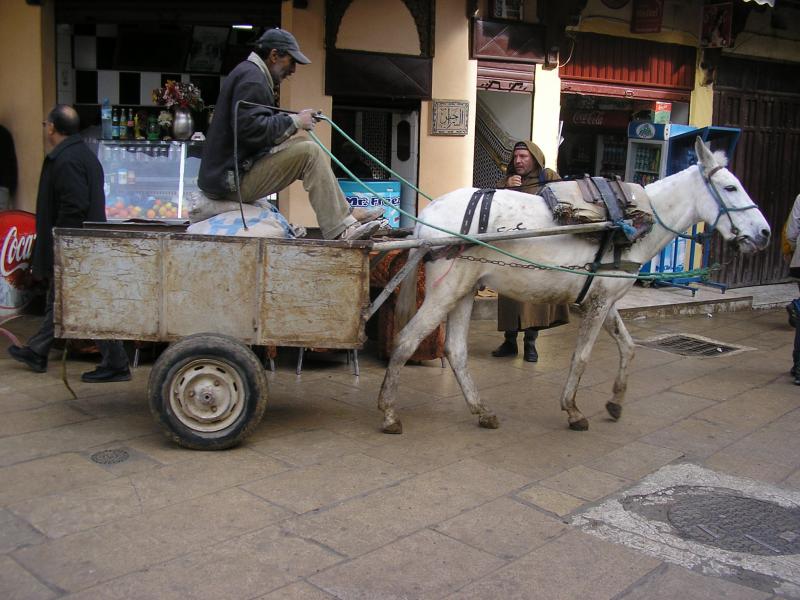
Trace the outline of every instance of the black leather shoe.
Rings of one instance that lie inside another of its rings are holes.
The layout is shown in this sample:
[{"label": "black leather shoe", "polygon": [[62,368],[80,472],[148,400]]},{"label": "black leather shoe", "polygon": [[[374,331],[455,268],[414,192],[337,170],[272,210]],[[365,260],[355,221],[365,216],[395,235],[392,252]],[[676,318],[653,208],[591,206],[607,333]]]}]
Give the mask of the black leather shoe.
[{"label": "black leather shoe", "polygon": [[538,362],[538,353],[535,346],[535,342],[525,341],[524,344],[523,360],[529,362]]},{"label": "black leather shoe", "polygon": [[35,372],[40,373],[46,372],[48,360],[46,356],[42,356],[35,352],[27,346],[19,347],[21,346],[12,345],[8,348],[8,352],[12,358],[26,365]]},{"label": "black leather shoe", "polygon": [[506,340],[492,352],[492,356],[497,357],[516,356],[518,353],[518,349],[516,343],[513,343]]},{"label": "black leather shoe", "polygon": [[123,369],[114,369],[102,366],[98,366],[95,370],[81,374],[81,380],[84,382],[93,383],[131,381],[131,375],[130,370],[127,366]]}]

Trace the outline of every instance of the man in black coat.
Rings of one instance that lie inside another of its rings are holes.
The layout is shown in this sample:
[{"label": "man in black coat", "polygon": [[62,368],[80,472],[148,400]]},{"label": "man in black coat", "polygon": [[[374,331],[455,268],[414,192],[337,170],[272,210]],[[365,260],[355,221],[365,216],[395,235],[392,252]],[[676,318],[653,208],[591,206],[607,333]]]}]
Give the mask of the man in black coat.
[{"label": "man in black coat", "polygon": [[[294,114],[274,110],[276,86],[294,73],[297,64],[309,64],[310,60],[301,52],[296,40],[290,32],[275,27],[266,31],[257,41],[253,52],[224,79],[215,108],[214,118],[208,129],[198,176],[198,184],[202,192],[191,194],[188,204],[189,218],[195,222],[229,210],[237,209],[240,195],[243,203],[250,203],[281,190],[297,180],[302,180],[324,238],[351,240],[367,238],[379,228],[383,207],[350,209],[321,148],[312,140],[293,137],[299,130],[313,131],[316,122],[314,110],[306,109]],[[239,181],[235,178],[234,127],[236,128]]]},{"label": "man in black coat", "polygon": [[[36,372],[46,372],[49,352],[54,340],[54,323],[53,319],[54,297],[53,276],[54,262],[52,228],[57,227],[81,228],[84,221],[106,221],[103,168],[97,158],[83,142],[78,134],[80,123],[77,112],[68,105],[56,105],[43,123],[46,144],[50,151],[45,158],[40,177],[36,213],[36,238],[32,260],[33,276],[49,281],[44,320],[38,332],[31,337],[25,347],[11,345],[8,350],[12,358],[25,364]],[[82,374],[82,381],[89,382],[127,381],[131,379],[127,356],[120,341],[99,340],[97,344],[102,355],[102,361],[96,370]]]}]

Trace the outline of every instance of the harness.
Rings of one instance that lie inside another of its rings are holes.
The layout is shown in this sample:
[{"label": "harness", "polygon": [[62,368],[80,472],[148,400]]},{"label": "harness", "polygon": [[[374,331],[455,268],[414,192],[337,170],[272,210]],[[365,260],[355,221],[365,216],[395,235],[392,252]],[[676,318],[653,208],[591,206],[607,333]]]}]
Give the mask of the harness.
[{"label": "harness", "polygon": [[[621,259],[622,251],[630,246],[636,238],[637,232],[632,226],[624,221],[624,214],[617,197],[607,179],[600,177],[586,177],[583,181],[590,182],[600,196],[599,200],[605,205],[609,218],[618,228],[604,233],[594,260],[588,265],[591,275],[587,276],[575,302],[579,304],[583,302],[595,278],[593,274],[603,270],[621,270],[626,272],[637,273],[641,267],[641,263]],[[632,199],[628,195],[619,178],[612,180],[621,194],[624,205],[630,204]],[[602,256],[613,245],[613,261],[609,263],[601,263]],[[597,200],[592,193],[593,202]]]},{"label": "harness", "polygon": [[694,235],[689,235],[677,231],[668,225],[661,219],[656,210],[655,206],[651,202],[651,208],[656,221],[660,226],[681,238],[689,240],[693,242],[702,243],[713,235],[713,232],[716,228],[722,215],[725,215],[729,220],[731,232],[738,238],[740,231],[734,224],[730,213],[759,208],[754,203],[743,207],[728,207],[723,200],[721,195],[711,179],[713,175],[725,167],[719,165],[715,166],[706,173],[703,170],[702,165],[698,163],[697,166],[700,171],[703,180],[712,197],[715,201],[718,208],[718,212],[714,223],[709,227],[708,231]]}]

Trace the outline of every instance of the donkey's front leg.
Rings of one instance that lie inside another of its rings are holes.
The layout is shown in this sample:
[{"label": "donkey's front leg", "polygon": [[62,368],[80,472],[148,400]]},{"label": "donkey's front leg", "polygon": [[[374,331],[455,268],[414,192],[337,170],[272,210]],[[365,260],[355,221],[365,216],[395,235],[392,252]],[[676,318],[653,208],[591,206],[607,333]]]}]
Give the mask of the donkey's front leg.
[{"label": "donkey's front leg", "polygon": [[479,425],[486,428],[495,429],[499,427],[498,417],[485,408],[480,399],[478,389],[473,380],[467,366],[468,350],[468,334],[472,308],[474,303],[474,293],[470,293],[459,301],[449,314],[447,323],[445,351],[471,413],[479,416]]},{"label": "donkey's front leg", "polygon": [[601,326],[613,304],[595,292],[582,305],[584,313],[578,333],[578,337],[569,372],[561,397],[561,408],[568,413],[568,420],[570,429],[582,431],[587,430],[589,425],[588,421],[576,406],[575,398],[580,380],[584,371]]},{"label": "donkey's front leg", "polygon": [[614,305],[609,311],[603,325],[606,330],[617,343],[620,357],[619,369],[614,383],[612,400],[606,404],[607,411],[614,420],[618,420],[622,412],[622,405],[626,395],[629,365],[634,356],[634,342]]}]

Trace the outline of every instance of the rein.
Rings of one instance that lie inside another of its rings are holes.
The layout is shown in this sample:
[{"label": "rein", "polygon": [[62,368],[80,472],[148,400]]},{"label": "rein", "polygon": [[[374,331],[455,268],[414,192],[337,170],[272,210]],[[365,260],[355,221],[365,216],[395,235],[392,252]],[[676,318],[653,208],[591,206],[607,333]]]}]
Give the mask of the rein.
[{"label": "rein", "polygon": [[716,186],[712,180],[712,176],[725,167],[718,165],[714,167],[705,174],[702,165],[697,164],[706,187],[718,206],[718,212],[716,218],[707,231],[693,235],[689,235],[678,231],[666,224],[658,214],[654,204],[651,202],[651,208],[657,223],[665,229],[674,234],[678,237],[702,244],[706,240],[710,238],[717,226],[721,217],[724,215],[729,219],[731,231],[737,238],[740,232],[739,228],[735,225],[730,213],[759,208],[754,203],[750,205],[742,207],[729,207],[725,202]]}]

